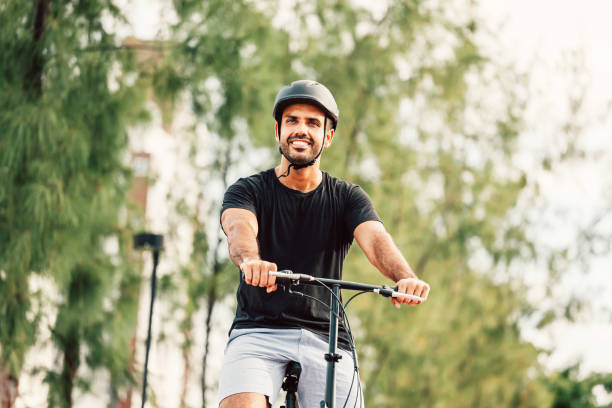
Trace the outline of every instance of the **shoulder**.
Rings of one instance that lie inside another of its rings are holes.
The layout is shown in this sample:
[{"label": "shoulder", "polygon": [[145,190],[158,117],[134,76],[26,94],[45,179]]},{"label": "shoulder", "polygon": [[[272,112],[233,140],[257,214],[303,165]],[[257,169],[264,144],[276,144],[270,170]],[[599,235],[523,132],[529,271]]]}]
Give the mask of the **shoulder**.
[{"label": "shoulder", "polygon": [[349,191],[358,186],[350,182],[330,175],[326,172],[323,172],[323,175],[329,187],[335,190],[342,191]]},{"label": "shoulder", "polygon": [[347,199],[356,194],[361,195],[365,194],[364,190],[358,185],[342,179],[332,176],[325,172],[323,172],[326,179],[327,183],[331,190],[332,190],[343,195],[343,197]]},{"label": "shoulder", "polygon": [[231,185],[229,189],[243,188],[252,189],[258,190],[264,188],[273,181],[272,177],[274,176],[274,169],[270,169],[257,173],[247,177],[240,178]]},{"label": "shoulder", "polygon": [[259,207],[262,202],[262,197],[265,197],[266,191],[270,191],[270,179],[273,183],[273,168],[244,178],[239,179],[227,188],[223,197],[223,201],[221,211],[221,215],[226,210],[230,208],[239,208],[246,209],[256,214]]}]

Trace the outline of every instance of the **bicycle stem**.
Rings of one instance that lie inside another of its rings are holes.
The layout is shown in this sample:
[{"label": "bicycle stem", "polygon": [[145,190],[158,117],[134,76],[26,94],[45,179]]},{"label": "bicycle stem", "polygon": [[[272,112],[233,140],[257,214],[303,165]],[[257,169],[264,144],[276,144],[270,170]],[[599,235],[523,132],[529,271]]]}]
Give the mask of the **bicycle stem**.
[{"label": "bicycle stem", "polygon": [[336,352],[337,350],[338,323],[337,316],[339,312],[339,304],[338,300],[340,295],[340,288],[339,284],[332,284],[332,291],[330,309],[329,344],[328,353],[324,355],[327,362],[327,372],[326,381],[325,400],[320,403],[321,408],[335,408],[336,392],[336,363],[338,363],[342,356]]}]

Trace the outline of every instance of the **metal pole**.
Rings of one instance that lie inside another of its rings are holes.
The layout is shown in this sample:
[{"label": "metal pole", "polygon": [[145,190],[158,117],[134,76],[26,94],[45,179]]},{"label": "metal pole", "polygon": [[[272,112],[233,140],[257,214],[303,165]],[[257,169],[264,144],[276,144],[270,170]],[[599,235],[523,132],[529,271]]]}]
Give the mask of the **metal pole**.
[{"label": "metal pole", "polygon": [[148,332],[146,344],[145,364],[144,367],[142,389],[142,402],[141,407],[144,408],[146,400],[147,377],[148,369],[148,365],[150,346],[151,341],[152,321],[153,308],[156,291],[156,271],[159,259],[159,255],[160,251],[156,249],[153,252],[153,270],[151,284],[151,289],[150,310],[148,324]]}]

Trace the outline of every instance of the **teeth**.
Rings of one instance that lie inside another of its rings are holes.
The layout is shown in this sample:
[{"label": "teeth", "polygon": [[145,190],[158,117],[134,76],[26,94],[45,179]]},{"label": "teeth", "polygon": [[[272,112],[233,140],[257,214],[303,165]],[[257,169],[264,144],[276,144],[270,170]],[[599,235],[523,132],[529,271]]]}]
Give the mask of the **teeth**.
[{"label": "teeth", "polygon": [[297,147],[308,147],[308,143],[301,141],[293,141],[292,144],[293,145]]}]

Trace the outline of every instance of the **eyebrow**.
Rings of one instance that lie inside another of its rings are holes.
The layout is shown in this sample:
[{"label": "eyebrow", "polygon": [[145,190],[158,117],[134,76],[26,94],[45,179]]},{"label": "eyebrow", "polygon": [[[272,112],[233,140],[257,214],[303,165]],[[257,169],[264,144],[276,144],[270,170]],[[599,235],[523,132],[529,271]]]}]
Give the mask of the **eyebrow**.
[{"label": "eyebrow", "polygon": [[[320,124],[321,122],[321,120],[319,118],[315,117],[307,117],[306,119],[310,121],[315,121]],[[298,117],[296,116],[287,114],[286,116],[285,114],[285,118],[290,119],[298,119]]]}]

